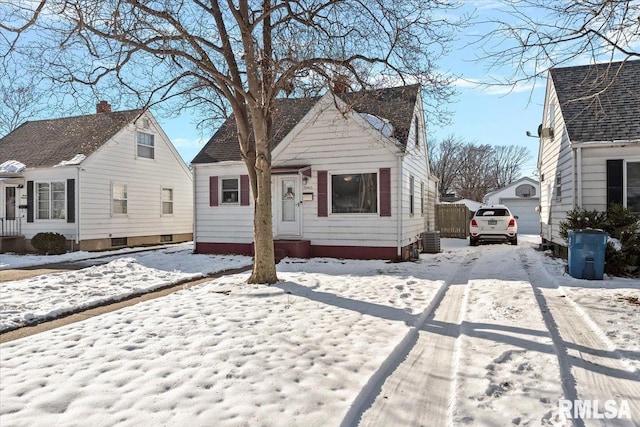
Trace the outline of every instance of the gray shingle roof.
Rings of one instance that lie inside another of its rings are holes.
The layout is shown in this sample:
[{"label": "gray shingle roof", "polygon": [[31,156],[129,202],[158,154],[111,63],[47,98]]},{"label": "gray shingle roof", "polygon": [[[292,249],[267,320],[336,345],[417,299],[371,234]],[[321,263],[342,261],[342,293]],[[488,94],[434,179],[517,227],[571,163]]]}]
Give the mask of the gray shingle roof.
[{"label": "gray shingle roof", "polygon": [[640,60],[623,62],[618,62],[585,66],[568,67],[551,69],[550,73],[571,142],[583,142],[625,140],[632,140],[640,138]]},{"label": "gray shingle roof", "polygon": [[104,144],[119,131],[143,113],[143,109],[104,113],[64,118],[26,122],[0,140],[0,163],[9,160],[16,160],[24,164],[29,168],[46,167],[52,167],[63,161],[69,160],[79,153],[88,156]]},{"label": "gray shingle roof", "polygon": [[[337,95],[357,112],[374,115],[389,120],[394,128],[394,137],[402,143],[406,144],[420,86],[414,85],[347,93]],[[193,160],[192,164],[213,163],[224,161],[241,160],[240,151],[234,119],[232,115],[223,124]],[[277,99],[273,123],[274,133],[272,148],[278,145],[293,129],[320,99],[318,96],[313,98]]]}]

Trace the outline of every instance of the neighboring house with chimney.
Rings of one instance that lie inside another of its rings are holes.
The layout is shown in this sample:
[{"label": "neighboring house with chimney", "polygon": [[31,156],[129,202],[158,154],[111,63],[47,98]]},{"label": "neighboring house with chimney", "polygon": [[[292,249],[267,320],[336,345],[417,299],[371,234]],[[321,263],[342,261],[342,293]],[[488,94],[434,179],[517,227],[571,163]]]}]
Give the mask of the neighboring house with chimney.
[{"label": "neighboring house with chimney", "polygon": [[151,113],[141,110],[112,112],[109,104],[102,100],[97,106],[96,114],[56,119],[26,122],[0,140],[0,217],[2,221],[2,251],[30,249],[29,240],[38,232],[55,232],[65,235],[70,250],[99,250],[131,246],[187,241],[192,240],[193,220],[193,189],[191,172]]},{"label": "neighboring house with chimney", "polygon": [[[416,249],[420,234],[434,229],[437,194],[437,180],[429,171],[424,117],[419,84],[401,87],[348,93],[328,93],[321,97],[277,100],[273,124],[272,175],[273,229],[277,256],[382,259],[406,258]],[[241,158],[235,122],[232,116],[221,127],[193,160],[195,191],[195,248],[198,253],[220,253],[253,254],[253,204],[246,167]]]},{"label": "neighboring house with chimney", "polygon": [[551,69],[548,76],[542,123],[539,128],[540,142],[538,161],[540,176],[540,211],[542,227],[541,231],[543,242],[566,246],[566,241],[559,236],[559,223],[566,219],[568,211],[578,208],[590,210],[604,211],[612,204],[622,205],[636,212],[640,212],[640,60],[592,65],[558,68]]}]

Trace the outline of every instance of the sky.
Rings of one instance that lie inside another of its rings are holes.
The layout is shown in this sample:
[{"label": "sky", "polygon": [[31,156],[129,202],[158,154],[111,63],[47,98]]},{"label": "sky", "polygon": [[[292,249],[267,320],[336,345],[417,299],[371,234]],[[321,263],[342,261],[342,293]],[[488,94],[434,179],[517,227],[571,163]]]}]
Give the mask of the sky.
[{"label": "sky", "polygon": [[[421,255],[417,262],[389,263],[382,260],[299,259],[285,258],[277,267],[280,282],[273,285],[247,285],[248,272],[211,279],[173,293],[30,336],[0,344],[0,425],[134,426],[145,425],[233,426],[248,425],[332,426],[429,425],[572,425],[559,405],[560,399],[596,400],[612,400],[620,420],[610,420],[618,426],[636,425],[639,419],[640,327],[637,299],[640,291],[637,280],[605,276],[603,280],[579,280],[564,274],[565,262],[537,250],[539,236],[521,236],[520,245],[468,246],[467,239],[442,239],[442,253]],[[195,254],[187,243],[169,248],[111,256],[103,266],[89,259],[83,268],[3,283],[0,330],[27,324],[206,273],[251,264],[248,257]],[[49,257],[5,256],[0,269],[47,261]]]},{"label": "sky", "polygon": [[[512,68],[491,69],[491,74],[486,73],[488,64],[476,61],[478,46],[469,45],[479,31],[479,27],[470,27],[458,35],[458,39],[448,55],[439,62],[441,71],[447,72],[456,77],[455,85],[458,93],[447,107],[452,113],[450,126],[441,126],[431,123],[427,117],[428,140],[440,140],[452,134],[466,141],[499,146],[517,145],[526,147],[532,157],[523,167],[522,176],[535,177],[539,138],[526,137],[526,130],[536,135],[538,126],[542,118],[542,108],[545,92],[544,82],[535,86],[531,84],[517,87],[515,91],[504,87],[489,87],[478,85],[472,82],[489,82],[493,77],[511,74]],[[185,115],[178,119],[160,121],[161,125],[187,164],[193,159],[213,133],[200,134],[194,124],[194,118]],[[458,17],[475,10],[478,19],[486,19],[495,9],[497,2],[490,0],[463,1],[463,7],[450,13]]]}]

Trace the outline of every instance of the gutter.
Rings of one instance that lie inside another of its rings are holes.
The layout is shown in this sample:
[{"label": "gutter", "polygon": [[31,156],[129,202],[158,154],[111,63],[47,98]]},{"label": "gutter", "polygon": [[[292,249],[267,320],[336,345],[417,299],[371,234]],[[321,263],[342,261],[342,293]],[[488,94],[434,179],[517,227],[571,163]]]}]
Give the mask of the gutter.
[{"label": "gutter", "polygon": [[599,141],[591,141],[575,142],[571,142],[571,147],[576,148],[601,147],[613,147],[620,146],[633,145],[640,144],[640,139],[630,139],[626,140],[621,140]]}]

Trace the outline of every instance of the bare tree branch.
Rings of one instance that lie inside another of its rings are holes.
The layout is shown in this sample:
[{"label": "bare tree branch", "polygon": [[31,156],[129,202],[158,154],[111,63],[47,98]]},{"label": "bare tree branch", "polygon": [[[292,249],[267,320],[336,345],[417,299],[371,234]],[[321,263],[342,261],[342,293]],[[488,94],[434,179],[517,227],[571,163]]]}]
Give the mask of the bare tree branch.
[{"label": "bare tree branch", "polygon": [[356,89],[372,87],[382,75],[391,81],[423,83],[428,113],[433,120],[445,120],[447,112],[442,106],[453,93],[450,77],[438,71],[436,62],[447,50],[462,22],[444,18],[456,5],[453,0],[271,0],[182,0],[159,2],[135,0],[44,0],[37,4],[0,1],[0,18],[6,18],[0,28],[0,54],[13,61],[28,54],[47,77],[74,94],[74,103],[104,94],[117,95],[144,108],[163,104],[167,110],[183,111],[193,106],[206,111],[205,122],[232,113],[238,129],[238,141],[248,172],[255,203],[254,222],[255,260],[251,283],[276,281],[271,224],[271,150],[273,134],[273,106],[277,96],[326,91],[336,77],[348,78]]}]

